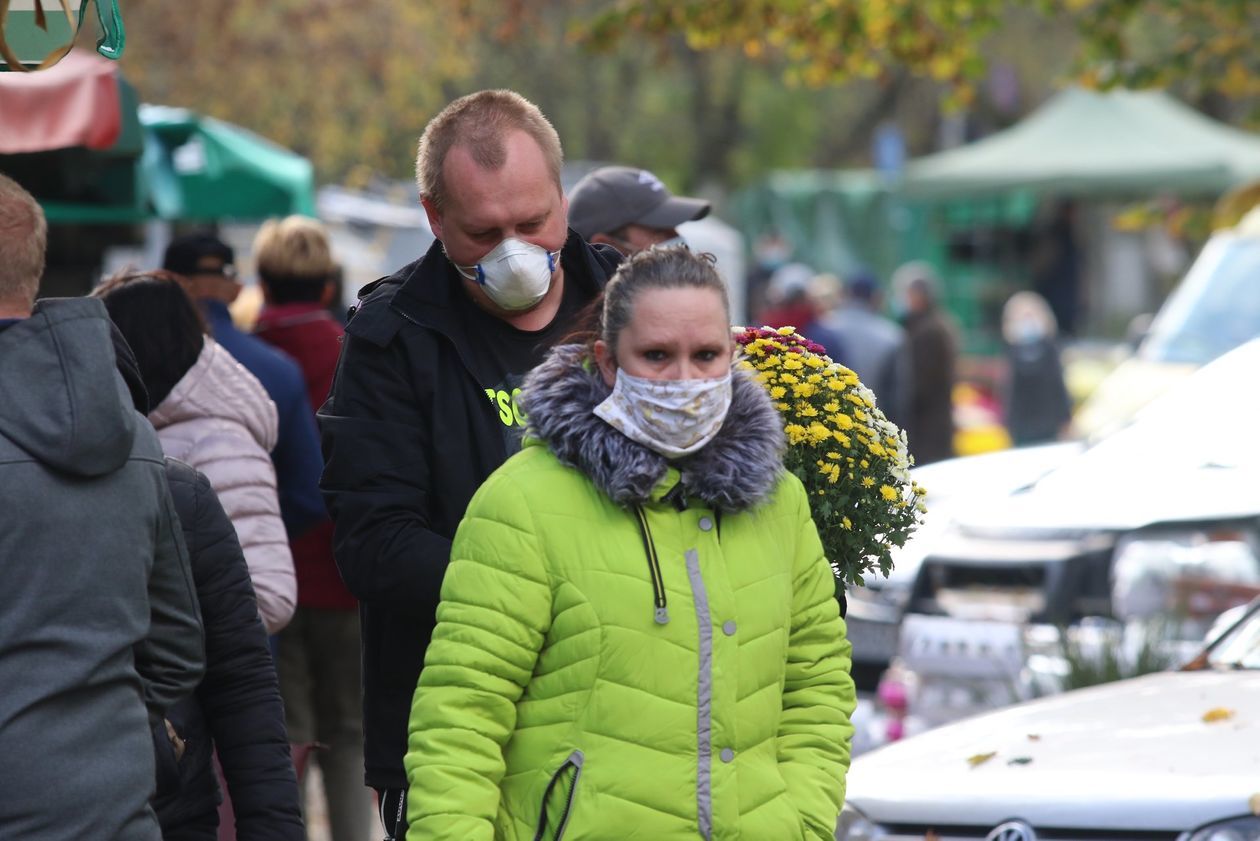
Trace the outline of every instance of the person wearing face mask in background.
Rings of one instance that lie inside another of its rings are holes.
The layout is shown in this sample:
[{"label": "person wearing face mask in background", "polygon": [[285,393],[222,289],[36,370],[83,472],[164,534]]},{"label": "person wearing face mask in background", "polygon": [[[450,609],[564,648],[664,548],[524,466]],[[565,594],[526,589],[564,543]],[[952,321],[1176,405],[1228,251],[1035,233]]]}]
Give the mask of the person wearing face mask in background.
[{"label": "person wearing face mask in background", "polygon": [[437,241],[421,259],[364,288],[350,318],[331,392],[319,415],[327,464],[321,483],[334,524],[333,551],[342,579],[360,603],[363,655],[363,702],[366,784],[378,790],[387,838],[402,837],[406,784],[403,767],[408,713],[430,634],[452,538],[470,498],[487,476],[519,448],[525,417],[518,398],[523,377],[561,336],[571,332],[576,315],[596,297],[621,257],[614,249],[587,244],[568,230],[560,174],[563,155],[557,133],[535,105],[509,90],[479,92],[454,101],[432,119],[420,139],[417,172],[421,198]]},{"label": "person wearing face mask in background", "polygon": [[654,174],[646,170],[622,166],[605,166],[590,172],[574,186],[569,195],[569,225],[589,243],[610,245],[627,257],[651,247],[666,247],[685,244],[677,229],[679,225],[705,217],[710,211],[711,203],[698,199],[673,195]]},{"label": "person wearing face mask in background", "polygon": [[486,841],[525,838],[642,838],[831,840],[843,799],[855,700],[844,622],[802,484],[783,468],[784,430],[766,392],[747,371],[732,365],[734,353],[726,291],[708,256],[670,247],[641,252],[624,263],[607,285],[598,326],[588,343],[560,345],[527,379],[522,398],[530,420],[524,450],[492,475],[473,499],[456,536],[434,633],[412,708],[408,757],[410,841]]},{"label": "person wearing face mask in background", "polygon": [[1056,340],[1056,320],[1047,302],[1036,292],[1022,291],[1014,294],[1003,307],[1002,330],[1007,349],[1008,374],[1003,396],[1007,427],[1015,446],[1052,442],[1063,435],[1071,416],[1071,406]]}]

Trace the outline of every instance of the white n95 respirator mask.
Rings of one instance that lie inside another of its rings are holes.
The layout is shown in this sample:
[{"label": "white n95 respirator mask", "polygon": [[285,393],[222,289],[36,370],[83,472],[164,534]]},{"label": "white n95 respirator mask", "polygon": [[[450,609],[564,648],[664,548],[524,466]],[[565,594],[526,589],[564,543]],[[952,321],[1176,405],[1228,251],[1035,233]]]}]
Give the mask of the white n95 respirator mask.
[{"label": "white n95 respirator mask", "polygon": [[494,303],[506,310],[526,310],[537,304],[546,294],[550,287],[552,277],[557,267],[560,251],[550,252],[539,246],[513,238],[507,238],[472,266],[453,265],[462,276],[477,283]]}]

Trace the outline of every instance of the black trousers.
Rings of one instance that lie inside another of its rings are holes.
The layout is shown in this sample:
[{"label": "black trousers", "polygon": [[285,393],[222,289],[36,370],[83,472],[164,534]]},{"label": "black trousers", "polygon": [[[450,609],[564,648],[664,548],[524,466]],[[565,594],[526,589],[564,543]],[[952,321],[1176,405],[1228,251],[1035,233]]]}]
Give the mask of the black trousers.
[{"label": "black trousers", "polygon": [[378,789],[380,815],[385,834],[384,841],[404,841],[407,829],[406,816],[406,788]]}]

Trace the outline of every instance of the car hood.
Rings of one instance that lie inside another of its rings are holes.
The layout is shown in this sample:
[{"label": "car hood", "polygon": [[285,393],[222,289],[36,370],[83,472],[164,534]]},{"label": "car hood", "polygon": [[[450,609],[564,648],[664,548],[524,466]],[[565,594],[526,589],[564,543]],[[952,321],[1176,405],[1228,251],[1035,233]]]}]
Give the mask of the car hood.
[{"label": "car hood", "polygon": [[934,826],[995,824],[1019,818],[1035,826],[1180,831],[1225,818],[1250,814],[1249,799],[1260,792],[1260,671],[1160,673],[1047,698],[947,725],[856,758],[849,773],[847,801],[874,822]]},{"label": "car hood", "polygon": [[1260,498],[1251,490],[1260,484],[1260,454],[1251,442],[1255,432],[1209,430],[1195,435],[1168,429],[1165,423],[1138,423],[1068,458],[1027,485],[987,497],[975,497],[955,511],[954,521],[966,531],[981,532],[1130,530],[1157,523],[1247,518],[1260,514]]},{"label": "car hood", "polygon": [[1260,469],[1254,465],[1241,466],[1216,463],[1207,459],[1188,464],[1186,459],[1166,458],[1135,449],[1132,454],[1086,452],[1033,485],[984,501],[984,505],[967,505],[954,512],[954,522],[966,532],[1060,532],[1129,530],[1160,523],[1240,519],[1260,515],[1260,499],[1253,492],[1260,483]]}]

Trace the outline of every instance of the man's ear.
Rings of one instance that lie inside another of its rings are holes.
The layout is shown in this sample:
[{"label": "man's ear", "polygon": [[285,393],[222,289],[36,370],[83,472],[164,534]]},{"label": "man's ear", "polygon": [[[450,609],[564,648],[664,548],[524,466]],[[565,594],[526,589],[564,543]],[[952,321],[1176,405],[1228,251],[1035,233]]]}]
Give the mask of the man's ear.
[{"label": "man's ear", "polygon": [[434,236],[439,240],[443,240],[441,216],[432,201],[427,197],[422,197],[421,202],[424,209]]},{"label": "man's ear", "polygon": [[594,353],[595,361],[607,386],[611,388],[615,385],[617,367],[615,358],[611,348],[603,339],[597,339],[594,344]]}]

